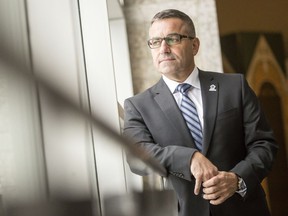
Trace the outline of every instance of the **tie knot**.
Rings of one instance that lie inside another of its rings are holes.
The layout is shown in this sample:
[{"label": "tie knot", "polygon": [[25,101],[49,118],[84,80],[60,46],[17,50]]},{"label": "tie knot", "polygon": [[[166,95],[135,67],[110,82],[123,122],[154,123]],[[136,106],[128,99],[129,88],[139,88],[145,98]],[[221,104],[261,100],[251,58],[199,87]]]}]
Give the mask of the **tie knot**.
[{"label": "tie knot", "polygon": [[177,87],[177,91],[182,93],[183,95],[183,93],[186,94],[187,94],[188,91],[191,87],[191,85],[186,83],[182,83],[183,84],[179,84]]}]

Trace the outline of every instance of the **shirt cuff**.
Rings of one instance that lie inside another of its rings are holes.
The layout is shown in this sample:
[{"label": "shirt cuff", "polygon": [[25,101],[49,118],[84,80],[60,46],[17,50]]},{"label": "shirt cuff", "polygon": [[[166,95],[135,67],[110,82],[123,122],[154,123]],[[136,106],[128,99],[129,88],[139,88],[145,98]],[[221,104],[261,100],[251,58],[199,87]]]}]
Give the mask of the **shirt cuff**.
[{"label": "shirt cuff", "polygon": [[247,191],[247,187],[244,181],[241,177],[237,176],[238,178],[238,190],[237,188],[236,193],[240,195],[242,197],[244,197],[245,196]]}]

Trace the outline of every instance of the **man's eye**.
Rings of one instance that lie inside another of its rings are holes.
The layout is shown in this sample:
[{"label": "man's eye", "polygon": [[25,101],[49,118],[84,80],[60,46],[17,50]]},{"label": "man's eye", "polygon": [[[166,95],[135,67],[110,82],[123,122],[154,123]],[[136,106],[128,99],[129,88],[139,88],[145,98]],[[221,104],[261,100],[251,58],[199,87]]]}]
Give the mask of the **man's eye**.
[{"label": "man's eye", "polygon": [[166,37],[166,40],[168,44],[173,43],[171,44],[175,43],[179,42],[179,41],[178,37],[174,37],[172,36],[170,37]]},{"label": "man's eye", "polygon": [[161,44],[161,40],[159,39],[154,39],[156,40],[152,40],[152,45],[157,45]]}]

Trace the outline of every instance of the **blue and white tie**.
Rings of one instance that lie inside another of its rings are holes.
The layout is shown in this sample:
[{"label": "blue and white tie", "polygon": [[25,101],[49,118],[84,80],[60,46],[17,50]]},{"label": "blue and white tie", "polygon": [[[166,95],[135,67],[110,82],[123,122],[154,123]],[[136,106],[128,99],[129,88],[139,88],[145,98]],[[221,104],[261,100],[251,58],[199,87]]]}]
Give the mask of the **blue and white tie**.
[{"label": "blue and white tie", "polygon": [[201,152],[202,149],[202,139],[203,139],[201,123],[200,122],[196,107],[194,103],[188,96],[188,92],[191,87],[191,85],[186,83],[182,83],[177,86],[177,91],[181,93],[183,95],[182,100],[180,105],[180,109],[188,127],[191,133],[197,147]]}]

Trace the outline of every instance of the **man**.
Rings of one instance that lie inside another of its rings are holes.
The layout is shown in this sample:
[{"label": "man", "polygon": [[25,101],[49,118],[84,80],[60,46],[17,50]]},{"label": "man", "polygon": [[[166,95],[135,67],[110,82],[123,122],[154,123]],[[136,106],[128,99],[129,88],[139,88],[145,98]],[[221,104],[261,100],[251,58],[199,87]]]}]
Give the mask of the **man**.
[{"label": "man", "polygon": [[[259,105],[256,97],[241,74],[224,74],[212,72],[204,72],[195,66],[194,57],[197,53],[200,45],[199,40],[196,36],[193,21],[185,14],[177,10],[165,10],[155,15],[150,25],[148,45],[151,49],[154,65],[163,76],[158,83],[147,90],[125,101],[124,135],[133,139],[138,146],[143,148],[154,157],[166,168],[168,173],[167,181],[171,183],[177,195],[180,216],[248,216],[257,215],[266,216],[270,215],[261,182],[266,176],[271,167],[277,151],[277,146],[271,130],[267,124]],[[130,164],[132,171],[134,164]]]}]

